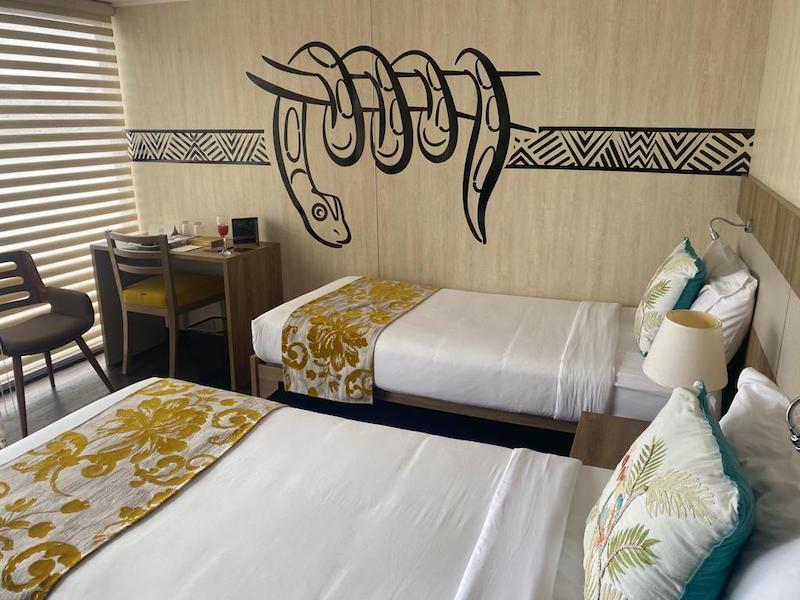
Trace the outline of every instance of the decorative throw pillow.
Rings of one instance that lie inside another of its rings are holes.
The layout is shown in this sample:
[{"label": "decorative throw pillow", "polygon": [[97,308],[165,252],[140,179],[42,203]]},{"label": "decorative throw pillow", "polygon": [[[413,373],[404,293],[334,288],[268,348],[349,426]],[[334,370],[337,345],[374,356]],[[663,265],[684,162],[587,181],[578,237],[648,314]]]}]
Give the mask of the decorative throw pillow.
[{"label": "decorative throw pillow", "polygon": [[669,311],[679,309],[689,309],[696,298],[705,279],[705,268],[702,261],[697,255],[688,238],[684,238],[658,269],[650,281],[636,311],[635,326],[635,333],[640,351],[643,355],[647,354],[665,316]]},{"label": "decorative throw pillow", "polygon": [[585,600],[700,599],[716,598],[723,588],[736,555],[750,533],[753,523],[753,494],[743,475],[734,451],[723,435],[709,408],[704,387],[698,382],[696,391],[678,388],[653,422],[634,443],[618,465],[597,503],[587,518],[584,543]]}]

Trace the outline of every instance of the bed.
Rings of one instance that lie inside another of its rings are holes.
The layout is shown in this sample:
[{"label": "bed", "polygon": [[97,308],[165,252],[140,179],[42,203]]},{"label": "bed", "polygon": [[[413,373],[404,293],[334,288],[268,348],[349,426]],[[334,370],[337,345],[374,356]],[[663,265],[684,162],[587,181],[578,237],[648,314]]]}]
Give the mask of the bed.
[{"label": "bed", "polygon": [[[550,598],[576,598],[582,596],[582,522],[611,472],[584,466],[574,459],[444,438],[353,421],[287,407],[272,412],[222,458],[167,503],[98,550],[65,576],[50,595],[50,599],[251,598],[268,596],[276,598]],[[61,433],[74,428],[153,380],[145,380],[101,399],[0,451],[0,463],[7,463]]]},{"label": "bed", "polygon": [[[565,344],[573,335],[582,305],[589,303],[442,289],[386,328],[377,340],[374,357],[374,382],[376,399],[563,431],[573,432],[583,409],[601,412],[591,405],[556,406],[557,391]],[[652,420],[668,399],[670,391],[653,383],[642,371],[643,360],[633,336],[635,309],[622,307],[612,330],[576,331],[574,337],[614,338],[613,383],[607,406],[602,412],[643,420]],[[256,318],[252,324],[254,353],[251,376],[255,394],[270,393],[281,380],[281,334],[286,319],[296,308],[359,278],[344,277],[281,305]],[[589,348],[583,355],[592,356]]]}]

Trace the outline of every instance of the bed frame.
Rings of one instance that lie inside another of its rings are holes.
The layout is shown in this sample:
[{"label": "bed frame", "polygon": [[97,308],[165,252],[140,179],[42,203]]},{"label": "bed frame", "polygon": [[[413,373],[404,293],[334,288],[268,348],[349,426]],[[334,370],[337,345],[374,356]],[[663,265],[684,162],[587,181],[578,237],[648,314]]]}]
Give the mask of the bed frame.
[{"label": "bed frame", "polygon": [[[577,427],[577,423],[552,419],[545,417],[460,404],[421,396],[391,392],[375,387],[373,391],[373,399],[380,401],[476,418],[561,432],[574,433]],[[262,362],[257,356],[251,355],[251,393],[256,396],[267,398],[283,384],[283,374],[281,365]]]},{"label": "bed frame", "polygon": [[[800,294],[800,210],[756,179],[748,176],[743,176],[740,188],[737,211],[742,218],[754,220],[753,235],[770,257],[796,294]],[[376,387],[372,396],[378,401],[403,405],[498,422],[568,433],[575,433],[578,424],[539,416],[466,405],[419,396],[386,391]],[[722,400],[732,397],[739,372],[746,366],[752,366],[775,381],[775,375],[753,325],[740,350],[741,357],[731,362],[729,373],[729,387]],[[281,365],[265,363],[253,355],[251,359],[252,394],[266,398],[282,386],[283,376]]]}]

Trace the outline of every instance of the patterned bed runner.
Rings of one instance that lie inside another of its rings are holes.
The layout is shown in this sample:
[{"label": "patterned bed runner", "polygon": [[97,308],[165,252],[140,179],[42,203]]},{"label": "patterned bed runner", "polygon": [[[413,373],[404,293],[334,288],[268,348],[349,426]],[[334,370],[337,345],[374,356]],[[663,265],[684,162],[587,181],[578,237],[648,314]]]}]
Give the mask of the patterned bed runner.
[{"label": "patterned bed runner", "polygon": [[61,577],[92,552],[158,507],[231,448],[266,415],[283,405],[270,401],[166,378],[138,390],[71,431],[64,432],[47,443],[0,467],[0,599],[31,598],[37,600],[45,598]]},{"label": "patterned bed runner", "polygon": [[282,355],[285,390],[336,401],[354,403],[372,403],[373,385],[373,360],[375,343],[384,328],[434,294],[439,289],[431,286],[363,277],[297,308],[287,319],[282,332]]}]

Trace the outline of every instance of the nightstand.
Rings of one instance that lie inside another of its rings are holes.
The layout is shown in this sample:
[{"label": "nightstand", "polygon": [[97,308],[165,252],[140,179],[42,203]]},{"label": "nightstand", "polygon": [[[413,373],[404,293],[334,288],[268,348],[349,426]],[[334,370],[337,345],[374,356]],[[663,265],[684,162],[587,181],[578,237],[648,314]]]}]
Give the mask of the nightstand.
[{"label": "nightstand", "polygon": [[589,412],[583,412],[579,421],[570,454],[570,457],[579,459],[586,465],[614,469],[636,438],[649,426],[650,422]]}]

